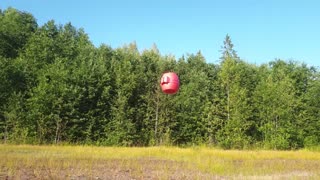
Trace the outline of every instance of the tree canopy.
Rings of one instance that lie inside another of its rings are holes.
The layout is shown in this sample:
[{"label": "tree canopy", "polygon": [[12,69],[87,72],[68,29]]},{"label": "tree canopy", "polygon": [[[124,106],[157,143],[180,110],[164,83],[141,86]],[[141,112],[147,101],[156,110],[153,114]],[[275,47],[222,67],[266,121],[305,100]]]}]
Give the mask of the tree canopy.
[{"label": "tree canopy", "polygon": [[[155,44],[152,48],[140,52],[134,42],[119,48],[112,48],[105,44],[95,47],[83,29],[78,29],[70,23],[59,25],[52,20],[39,27],[32,14],[12,8],[0,10],[0,140],[4,143],[28,143],[33,144],[68,143],[123,146],[184,145],[204,144],[230,149],[235,148],[239,149],[255,147],[274,149],[294,149],[320,145],[320,74],[317,68],[308,66],[300,62],[277,59],[261,65],[250,64],[241,59],[235,50],[230,36],[226,35],[221,51],[220,64],[207,63],[201,52],[176,58],[169,55],[161,55]],[[162,72],[175,71],[180,77],[180,91],[174,95],[167,95],[161,92],[159,85]]]}]

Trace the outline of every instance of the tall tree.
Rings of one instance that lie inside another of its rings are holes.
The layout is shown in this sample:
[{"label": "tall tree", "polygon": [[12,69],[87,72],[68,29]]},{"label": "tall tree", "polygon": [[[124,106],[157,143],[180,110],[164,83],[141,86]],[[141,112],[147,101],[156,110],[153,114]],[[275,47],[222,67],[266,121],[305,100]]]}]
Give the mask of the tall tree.
[{"label": "tall tree", "polygon": [[24,46],[27,42],[29,37],[35,32],[37,28],[37,24],[35,18],[29,13],[19,11],[13,8],[9,8],[0,13],[0,56],[8,57],[9,58],[13,58],[17,57],[19,52]]},{"label": "tall tree", "polygon": [[114,75],[114,90],[113,105],[111,111],[111,119],[106,128],[107,138],[106,143],[113,145],[132,145],[133,141],[136,131],[134,124],[135,104],[136,103],[134,94],[138,85],[139,79],[136,73],[136,65],[139,59],[139,53],[135,45],[131,44],[130,46],[125,46],[116,50],[115,50],[111,65],[112,67],[112,72]]},{"label": "tall tree", "polygon": [[202,118],[204,110],[206,104],[209,87],[208,86],[209,83],[207,73],[205,72],[206,68],[206,64],[205,60],[200,51],[195,55],[191,54],[191,55],[187,57],[187,61],[180,60],[176,68],[180,78],[181,83],[181,87],[179,93],[174,97],[176,110],[175,116],[176,122],[174,127],[172,131],[173,135],[173,140],[176,144],[201,143],[205,143],[207,140],[207,135],[208,133],[206,128],[208,123],[204,121],[207,119]]},{"label": "tall tree", "polygon": [[235,49],[234,48],[234,44],[232,42],[231,37],[227,34],[224,40],[223,45],[223,47],[222,45],[220,52],[221,50],[222,56],[221,55],[220,59],[222,62],[230,58],[235,59],[239,59],[239,58]]},{"label": "tall tree", "polygon": [[311,76],[309,76],[309,81],[308,85],[307,92],[303,94],[305,102],[306,108],[304,112],[301,116],[303,121],[298,122],[298,126],[300,133],[301,138],[303,141],[303,145],[306,147],[318,146],[320,143],[320,130],[319,132],[320,126],[320,119],[319,121],[320,113],[320,76],[319,72],[315,71],[317,69],[311,68],[313,72]]},{"label": "tall tree", "polygon": [[270,70],[266,71],[267,75],[262,79],[257,87],[255,94],[256,105],[258,108],[260,123],[259,128],[262,133],[263,138],[263,142],[266,147],[276,149],[287,149],[291,147],[295,146],[293,139],[295,138],[296,134],[296,129],[294,129],[295,121],[294,113],[294,108],[296,104],[295,93],[295,89],[292,80],[286,72],[287,63],[281,61],[270,62]]},{"label": "tall tree", "polygon": [[223,128],[219,130],[218,138],[220,142],[219,144],[226,148],[242,148],[251,144],[252,143],[252,139],[250,131],[254,124],[252,120],[252,115],[253,109],[251,105],[251,100],[250,96],[253,89],[256,83],[256,79],[252,75],[255,71],[255,67],[249,65],[244,62],[237,56],[236,52],[233,48],[233,45],[229,36],[227,35],[225,39],[222,54],[221,71],[220,69],[219,75],[225,96],[221,97],[224,102],[220,105],[225,105],[226,118],[223,124]]}]

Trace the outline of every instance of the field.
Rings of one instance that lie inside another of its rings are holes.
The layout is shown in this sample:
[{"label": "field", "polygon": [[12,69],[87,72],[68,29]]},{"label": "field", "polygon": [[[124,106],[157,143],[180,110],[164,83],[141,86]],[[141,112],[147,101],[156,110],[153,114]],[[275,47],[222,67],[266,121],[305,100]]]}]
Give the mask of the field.
[{"label": "field", "polygon": [[316,152],[304,150],[296,151],[266,151],[262,150],[252,151],[224,150],[202,147],[185,148],[171,147],[102,147],[80,146],[40,146],[18,145],[0,145],[0,179],[320,179],[320,152]]}]

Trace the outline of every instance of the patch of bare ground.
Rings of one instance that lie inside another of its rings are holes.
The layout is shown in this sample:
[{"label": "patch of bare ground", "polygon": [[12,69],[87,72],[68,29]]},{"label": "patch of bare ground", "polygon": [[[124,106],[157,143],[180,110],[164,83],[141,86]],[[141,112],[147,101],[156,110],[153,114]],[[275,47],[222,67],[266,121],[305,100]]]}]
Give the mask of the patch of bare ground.
[{"label": "patch of bare ground", "polygon": [[254,180],[258,179],[265,180],[282,180],[291,179],[300,180],[313,179],[317,179],[320,177],[315,177],[313,173],[302,171],[292,171],[294,172],[282,173],[266,175],[262,175],[246,176],[238,176],[237,179],[243,179]]},{"label": "patch of bare ground", "polygon": [[253,164],[252,170],[256,172],[256,175],[239,175],[234,177],[237,179],[261,179],[266,180],[271,179],[269,180],[291,179],[299,180],[312,179],[319,179],[320,177],[318,173],[315,174],[314,172],[320,172],[320,162],[316,160],[301,160],[281,159],[272,159],[268,160],[256,160]]},{"label": "patch of bare ground", "polygon": [[[57,159],[53,162],[49,163],[44,163],[45,160],[38,161],[38,164],[27,164],[21,163],[15,166],[15,168],[0,167],[0,180],[5,179],[11,180],[16,179],[20,179],[24,180],[33,179],[38,180],[45,179],[88,180],[86,179],[100,180],[141,180],[139,179],[147,180],[168,179],[172,180],[189,179],[260,179],[315,179],[320,178],[318,171],[320,166],[320,162],[316,160],[288,160],[278,159],[247,161],[240,160],[232,161],[235,168],[233,172],[228,173],[224,176],[215,174],[211,172],[202,171],[192,163],[152,158],[134,158],[132,159],[112,159],[108,160],[86,159],[69,160],[67,159]],[[252,169],[248,172],[248,168]]]},{"label": "patch of bare ground", "polygon": [[14,173],[6,172],[5,168],[1,169],[2,175],[0,175],[0,179],[20,179],[24,180],[31,179],[59,179],[82,180],[90,179],[99,180],[114,180],[112,179],[121,180],[129,180],[142,179],[146,180],[167,179],[173,180],[188,179],[226,179],[225,177],[201,172],[195,168],[190,167],[190,165],[184,163],[167,160],[147,159],[133,159],[131,160],[111,160],[95,161],[91,164],[87,162],[76,162],[69,165],[68,167],[62,168],[62,162],[60,167],[37,167],[33,168],[27,167],[18,167]]}]

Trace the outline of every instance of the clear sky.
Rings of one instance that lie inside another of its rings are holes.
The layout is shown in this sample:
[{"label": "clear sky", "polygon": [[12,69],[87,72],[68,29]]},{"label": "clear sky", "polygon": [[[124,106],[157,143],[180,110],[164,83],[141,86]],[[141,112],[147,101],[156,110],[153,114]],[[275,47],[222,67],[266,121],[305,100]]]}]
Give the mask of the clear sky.
[{"label": "clear sky", "polygon": [[94,45],[98,47],[102,42],[114,48],[120,47],[131,42],[135,41],[140,51],[151,48],[152,44],[156,44],[162,55],[171,54],[178,58],[187,53],[195,53],[200,50],[208,62],[216,63],[221,55],[220,50],[226,34],[230,35],[240,58],[250,63],[266,63],[278,58],[286,60],[294,60],[318,67],[320,66],[320,1],[316,0],[230,0],[226,1],[208,0],[196,0],[192,1],[184,0],[175,1],[171,0],[89,0],[85,1],[74,0],[0,0],[0,8],[5,9],[10,6],[19,10],[29,12],[34,15],[40,26],[52,19],[59,24],[70,22],[77,28],[83,28]]}]

